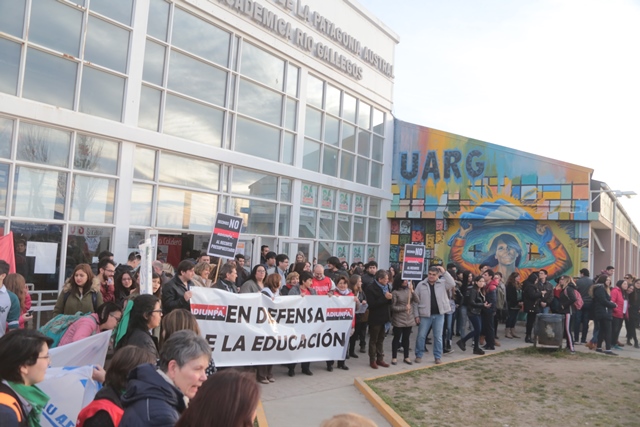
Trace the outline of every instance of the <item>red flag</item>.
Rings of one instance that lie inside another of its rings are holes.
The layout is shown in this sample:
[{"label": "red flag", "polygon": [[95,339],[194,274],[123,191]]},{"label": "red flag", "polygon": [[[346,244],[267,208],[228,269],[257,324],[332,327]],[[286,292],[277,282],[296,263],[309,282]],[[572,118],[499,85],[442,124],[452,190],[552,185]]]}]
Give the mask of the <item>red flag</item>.
[{"label": "red flag", "polygon": [[9,273],[16,273],[15,255],[14,250],[13,233],[9,231],[9,234],[4,236],[0,236],[0,260],[3,260],[10,264],[10,268]]}]

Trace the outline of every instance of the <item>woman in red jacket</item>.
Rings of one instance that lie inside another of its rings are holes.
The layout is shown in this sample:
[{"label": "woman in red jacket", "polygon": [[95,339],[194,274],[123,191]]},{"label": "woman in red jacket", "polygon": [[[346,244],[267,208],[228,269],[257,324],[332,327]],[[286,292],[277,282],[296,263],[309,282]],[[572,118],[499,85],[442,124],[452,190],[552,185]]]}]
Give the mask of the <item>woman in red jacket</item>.
[{"label": "woman in red jacket", "polygon": [[612,340],[611,340],[613,348],[619,350],[623,350],[618,339],[624,319],[628,317],[628,298],[627,293],[628,283],[624,280],[619,280],[611,291],[611,301],[617,304],[617,307],[613,309],[612,316],[613,316],[612,325]]}]

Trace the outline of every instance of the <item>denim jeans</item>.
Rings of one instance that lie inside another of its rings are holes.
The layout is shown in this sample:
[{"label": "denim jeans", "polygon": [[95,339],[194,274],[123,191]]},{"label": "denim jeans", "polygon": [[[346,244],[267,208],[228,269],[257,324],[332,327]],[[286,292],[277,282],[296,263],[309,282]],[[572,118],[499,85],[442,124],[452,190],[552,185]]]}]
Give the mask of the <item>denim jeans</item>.
[{"label": "denim jeans", "polygon": [[453,335],[452,330],[452,325],[454,313],[449,313],[445,314],[443,330],[443,339],[446,347],[447,343],[451,341]]},{"label": "denim jeans", "polygon": [[[574,341],[579,342],[586,343],[590,317],[591,305],[584,304],[581,310],[577,310],[573,317],[574,317]],[[580,341],[580,335],[582,332],[582,338]]]},{"label": "denim jeans", "polygon": [[461,305],[457,310],[455,314],[458,318],[457,324],[457,328],[456,332],[461,336],[466,335],[467,331],[467,325],[468,319],[467,310],[467,306]]},{"label": "denim jeans", "polygon": [[541,309],[540,313],[543,314],[549,314],[550,312],[550,308],[551,307],[547,306],[542,308]]},{"label": "denim jeans", "polygon": [[429,317],[420,317],[420,322],[418,330],[418,335],[416,340],[415,351],[416,357],[423,358],[425,342],[428,330],[432,327],[433,329],[433,351],[435,359],[440,359],[442,356],[443,345],[442,338],[442,334],[444,322],[444,314],[433,314]]},{"label": "denim jeans", "polygon": [[469,339],[473,337],[473,341],[474,349],[479,349],[479,339],[480,333],[482,326],[481,316],[477,315],[469,314],[468,319],[473,326],[473,330],[464,336],[461,340],[465,343]]}]

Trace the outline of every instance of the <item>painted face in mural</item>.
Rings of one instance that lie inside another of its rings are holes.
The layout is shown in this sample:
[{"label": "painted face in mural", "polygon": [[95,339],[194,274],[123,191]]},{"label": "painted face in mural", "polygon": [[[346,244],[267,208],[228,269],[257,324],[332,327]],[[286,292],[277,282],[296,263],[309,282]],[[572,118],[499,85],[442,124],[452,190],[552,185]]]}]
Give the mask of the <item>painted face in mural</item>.
[{"label": "painted face in mural", "polygon": [[499,240],[496,247],[495,257],[499,264],[506,266],[514,265],[517,258],[519,254],[515,247],[509,246],[505,241]]}]

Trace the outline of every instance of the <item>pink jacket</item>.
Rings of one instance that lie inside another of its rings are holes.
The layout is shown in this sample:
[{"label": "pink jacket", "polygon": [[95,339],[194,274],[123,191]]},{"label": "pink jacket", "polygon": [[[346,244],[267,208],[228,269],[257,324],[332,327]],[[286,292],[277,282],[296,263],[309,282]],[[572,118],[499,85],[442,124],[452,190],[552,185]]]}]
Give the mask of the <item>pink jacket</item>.
[{"label": "pink jacket", "polygon": [[624,300],[621,289],[617,286],[611,289],[611,301],[617,304],[617,308],[613,308],[612,317],[621,319],[624,317],[628,317],[628,310],[626,315],[623,316],[623,312]]},{"label": "pink jacket", "polygon": [[19,328],[24,330],[25,326],[25,320],[24,315],[31,309],[32,305],[32,299],[28,291],[25,294],[25,304],[24,309],[21,314],[19,320]]},{"label": "pink jacket", "polygon": [[98,314],[94,313],[92,314],[81,318],[69,326],[69,327],[62,337],[58,346],[62,346],[88,337],[100,332],[100,328]]}]

